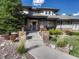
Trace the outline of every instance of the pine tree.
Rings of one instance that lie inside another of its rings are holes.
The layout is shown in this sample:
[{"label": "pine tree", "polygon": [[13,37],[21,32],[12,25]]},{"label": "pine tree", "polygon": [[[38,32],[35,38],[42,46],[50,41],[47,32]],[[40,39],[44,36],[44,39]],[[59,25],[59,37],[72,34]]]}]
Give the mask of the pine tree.
[{"label": "pine tree", "polygon": [[22,20],[21,19],[20,12],[22,8],[21,9],[21,4],[20,0],[0,0],[0,33],[5,33],[15,31],[17,31],[18,28],[21,28],[22,22],[21,23]]}]

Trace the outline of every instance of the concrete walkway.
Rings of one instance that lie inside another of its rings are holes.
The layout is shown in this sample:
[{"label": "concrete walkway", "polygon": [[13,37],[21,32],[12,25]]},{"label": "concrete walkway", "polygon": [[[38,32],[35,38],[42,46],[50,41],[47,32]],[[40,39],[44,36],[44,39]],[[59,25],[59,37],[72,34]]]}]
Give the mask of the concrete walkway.
[{"label": "concrete walkway", "polygon": [[27,48],[35,47],[36,46],[40,46],[44,45],[43,41],[40,35],[39,36],[39,32],[34,32],[36,33],[31,33],[27,35],[28,39],[26,40],[26,44],[25,44]]},{"label": "concrete walkway", "polygon": [[39,32],[34,32],[36,33],[31,33],[27,36],[31,39],[26,40],[26,41],[25,45],[27,49],[29,49],[28,53],[29,52],[34,58],[35,56],[35,59],[79,59],[79,58],[74,57],[68,54],[63,53],[54,49],[53,49],[50,47],[45,46],[45,44],[44,44],[42,39],[40,35],[39,36]]}]

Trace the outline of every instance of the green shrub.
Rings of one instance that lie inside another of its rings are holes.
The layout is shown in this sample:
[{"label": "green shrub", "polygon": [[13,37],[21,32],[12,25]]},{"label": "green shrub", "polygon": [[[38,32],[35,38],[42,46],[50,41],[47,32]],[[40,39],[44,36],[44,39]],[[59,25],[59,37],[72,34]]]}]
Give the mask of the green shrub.
[{"label": "green shrub", "polygon": [[49,29],[49,33],[52,35],[58,35],[62,34],[62,31],[57,29],[53,30],[55,29],[51,29],[50,31]]},{"label": "green shrub", "polygon": [[18,53],[22,54],[26,52],[26,50],[24,44],[22,44],[18,47],[16,48],[18,49],[16,49]]},{"label": "green shrub", "polygon": [[58,36],[54,35],[51,37],[51,41],[57,41],[57,37]]},{"label": "green shrub", "polygon": [[68,35],[72,35],[72,31],[66,31],[64,32]]},{"label": "green shrub", "polygon": [[79,35],[79,32],[73,32],[73,35]]},{"label": "green shrub", "polygon": [[59,47],[65,47],[67,45],[67,41],[66,41],[63,39],[58,39],[56,43],[56,46]]},{"label": "green shrub", "polygon": [[69,35],[79,35],[79,32],[67,31],[66,30],[66,34]]},{"label": "green shrub", "polygon": [[57,39],[58,38],[54,37],[53,36],[52,41],[57,41]]},{"label": "green shrub", "polygon": [[26,51],[25,47],[26,39],[26,32],[22,31],[19,31],[19,43],[17,48],[17,52],[21,54],[25,53]]},{"label": "green shrub", "polygon": [[4,29],[0,29],[0,34],[5,34],[6,32],[6,30]]}]

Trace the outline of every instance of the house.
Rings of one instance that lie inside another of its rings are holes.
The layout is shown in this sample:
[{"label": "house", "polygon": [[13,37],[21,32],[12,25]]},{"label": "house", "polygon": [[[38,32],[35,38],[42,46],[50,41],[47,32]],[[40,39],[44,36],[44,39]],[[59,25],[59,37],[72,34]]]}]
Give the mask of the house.
[{"label": "house", "polygon": [[22,15],[26,16],[25,21],[25,28],[27,28],[29,30],[39,30],[39,26],[42,25],[47,26],[48,28],[52,28],[56,29],[55,28],[60,29],[64,30],[62,29],[73,30],[78,31],[79,29],[79,17],[73,16],[62,15],[58,15],[57,13],[59,10],[60,9],[50,8],[45,8],[47,7],[43,8],[37,8],[30,6],[23,6],[23,8]]}]

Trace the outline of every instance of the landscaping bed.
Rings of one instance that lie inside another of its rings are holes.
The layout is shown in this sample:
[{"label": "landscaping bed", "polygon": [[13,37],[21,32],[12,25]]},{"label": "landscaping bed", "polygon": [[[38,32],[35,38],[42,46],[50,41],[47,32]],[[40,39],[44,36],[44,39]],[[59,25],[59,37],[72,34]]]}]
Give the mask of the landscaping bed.
[{"label": "landscaping bed", "polygon": [[71,31],[67,31],[63,32],[65,31],[55,30],[51,30],[49,31],[50,33],[50,38],[51,36],[50,41],[54,46],[55,44],[55,49],[57,49],[63,52],[65,52],[69,53],[69,54],[74,56],[79,57],[79,32]]},{"label": "landscaping bed", "polygon": [[79,36],[69,36],[65,37],[65,39],[69,44],[73,46],[73,50],[69,52],[71,53],[70,54],[74,56],[79,57]]},{"label": "landscaping bed", "polygon": [[[77,57],[79,57],[79,36],[78,35],[77,36],[76,35],[73,35],[73,36],[69,36],[68,35],[64,37],[65,42],[60,41],[60,43],[56,41],[57,39],[54,39],[54,40],[53,39],[50,41],[52,44],[60,46],[60,49],[59,49],[59,47],[56,46],[56,48],[58,48],[60,51],[66,51],[67,50],[68,51],[67,49],[70,49],[68,48],[66,49],[65,47],[63,48],[63,47],[61,47],[61,46],[65,46],[63,44],[67,42],[70,45],[73,47],[72,50],[69,51],[69,54]],[[62,35],[61,35],[62,36]],[[60,44],[61,43],[61,44]],[[62,48],[62,49],[61,48]],[[65,48],[65,49],[64,48]],[[60,49],[61,49],[61,50]]]},{"label": "landscaping bed", "polygon": [[6,40],[2,37],[0,37],[0,59],[34,59],[29,53],[21,54],[17,53],[16,50],[18,43],[19,42],[13,42],[9,40]]}]

